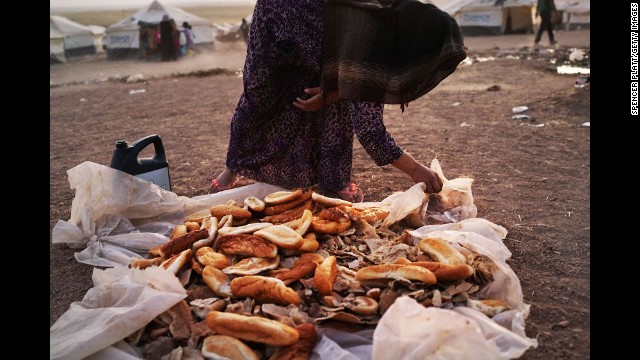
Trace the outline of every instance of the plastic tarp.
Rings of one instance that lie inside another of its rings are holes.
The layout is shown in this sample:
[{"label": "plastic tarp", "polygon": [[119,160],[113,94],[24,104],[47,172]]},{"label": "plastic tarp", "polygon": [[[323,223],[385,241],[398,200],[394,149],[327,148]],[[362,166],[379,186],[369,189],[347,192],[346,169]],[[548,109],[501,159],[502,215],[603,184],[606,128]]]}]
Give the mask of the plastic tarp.
[{"label": "plastic tarp", "polygon": [[106,43],[109,49],[128,48],[138,49],[140,47],[139,34],[139,22],[150,24],[159,24],[165,14],[174,20],[179,30],[182,30],[182,23],[186,21],[192,26],[192,31],[194,35],[194,41],[195,45],[213,42],[213,34],[214,30],[212,22],[208,20],[187,12],[179,8],[169,5],[163,4],[158,1],[154,1],[149,4],[132,15],[113,24],[108,27],[105,32],[106,36]]},{"label": "plastic tarp", "polygon": [[[146,256],[149,248],[169,240],[168,235],[174,226],[181,223],[187,215],[230,200],[242,203],[248,195],[261,198],[282,188],[258,183],[213,194],[189,198],[180,196],[124,172],[90,162],[84,162],[68,171],[70,187],[76,191],[69,221],[59,220],[53,230],[52,241],[83,250],[75,255],[78,261],[95,266],[112,267],[105,270],[93,269],[94,288],[89,290],[81,302],[74,303],[50,328],[50,359],[139,359],[140,349],[133,348],[122,340],[185,297],[185,291],[176,276],[157,267],[142,270],[125,266],[133,258]],[[453,246],[484,256],[492,262],[494,280],[478,292],[481,299],[499,299],[509,304],[510,309],[490,318],[476,310],[464,307],[442,308],[426,308],[409,297],[401,297],[384,313],[374,332],[365,329],[351,334],[318,324],[321,336],[310,359],[398,359],[400,353],[404,359],[507,359],[520,357],[528,348],[537,346],[537,340],[525,337],[525,321],[529,312],[529,305],[524,303],[519,280],[506,262],[512,255],[503,242],[507,233],[506,229],[485,219],[469,217],[456,222],[422,226],[410,232],[417,240],[428,234],[439,237]],[[404,192],[395,193],[378,203],[366,203],[392,209],[395,219],[421,210],[424,183],[418,183]],[[448,180],[455,184],[457,179]]]}]

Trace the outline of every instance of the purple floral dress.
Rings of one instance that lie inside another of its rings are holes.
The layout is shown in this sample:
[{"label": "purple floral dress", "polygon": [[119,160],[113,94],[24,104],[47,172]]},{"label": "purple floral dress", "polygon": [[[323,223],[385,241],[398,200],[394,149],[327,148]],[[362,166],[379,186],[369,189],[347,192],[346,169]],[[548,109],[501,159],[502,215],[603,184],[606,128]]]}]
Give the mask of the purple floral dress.
[{"label": "purple floral dress", "polygon": [[317,186],[322,189],[337,191],[347,186],[351,178],[354,133],[377,165],[386,165],[400,157],[402,151],[386,130],[383,123],[382,104],[366,103],[345,100],[326,106],[319,112],[305,112],[292,105],[296,97],[304,95],[304,88],[320,86],[322,36],[323,30],[322,10],[323,0],[258,0],[255,6],[248,40],[247,53],[243,75],[243,90],[231,121],[230,138],[226,163],[229,169],[235,173],[258,181],[288,188]]}]

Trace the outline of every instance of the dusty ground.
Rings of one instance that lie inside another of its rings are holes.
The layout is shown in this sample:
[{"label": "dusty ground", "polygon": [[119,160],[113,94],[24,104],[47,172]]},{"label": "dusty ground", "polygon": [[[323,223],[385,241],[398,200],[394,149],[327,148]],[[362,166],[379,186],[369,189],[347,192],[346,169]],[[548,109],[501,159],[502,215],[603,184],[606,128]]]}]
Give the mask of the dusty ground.
[{"label": "dusty ground", "polygon": [[[520,35],[466,39],[470,54],[482,58],[492,56],[493,60],[464,65],[429,94],[410,104],[403,114],[396,105],[385,110],[385,123],[395,139],[420,161],[428,163],[437,156],[447,177],[469,176],[475,179],[472,189],[479,216],[505,227],[509,231],[505,243],[513,253],[509,263],[521,281],[525,302],[531,304],[531,313],[526,322],[527,336],[538,338],[539,346],[526,352],[522,359],[590,359],[590,128],[581,124],[590,121],[590,91],[572,86],[578,75],[559,75],[555,69],[567,59],[571,47],[589,50],[589,31],[558,32],[559,47],[552,53],[546,47],[535,53],[530,47],[534,35]],[[50,66],[50,229],[60,219],[68,220],[74,193],[69,187],[66,171],[86,160],[106,165],[110,163],[114,142],[121,139],[131,141],[155,133],[161,135],[169,162],[173,191],[188,197],[198,195],[223,167],[231,115],[241,91],[241,78],[234,72],[243,66],[244,44],[217,46],[215,51],[175,63],[107,62],[97,56]],[[50,326],[64,313],[72,302],[79,301],[91,286],[91,267],[75,262],[73,251],[65,246],[50,244]],[[365,200],[375,201],[412,186],[411,180],[390,167],[377,168],[356,140],[354,150],[354,180],[365,192]],[[149,80],[140,84],[103,80],[143,73]],[[512,107],[526,105],[530,121],[513,120]],[[166,76],[172,73],[187,73],[200,70],[199,76]],[[130,94],[131,90],[145,89],[144,93]],[[217,74],[209,69],[224,68]]]}]

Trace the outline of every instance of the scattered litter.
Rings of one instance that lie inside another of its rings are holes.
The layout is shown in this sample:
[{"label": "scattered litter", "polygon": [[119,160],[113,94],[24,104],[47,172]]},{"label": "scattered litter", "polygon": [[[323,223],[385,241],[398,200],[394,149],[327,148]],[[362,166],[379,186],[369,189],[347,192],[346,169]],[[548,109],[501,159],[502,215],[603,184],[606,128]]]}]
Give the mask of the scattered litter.
[{"label": "scattered litter", "polygon": [[86,102],[86,99],[84,98],[80,98],[80,102]]},{"label": "scattered litter", "polygon": [[498,85],[494,85],[492,86],[488,88],[487,87],[487,91],[497,91],[501,90],[501,87]]},{"label": "scattered litter", "polygon": [[584,59],[584,55],[583,50],[575,48],[577,49],[573,49],[573,50],[569,56],[569,60],[572,61],[580,61]]},{"label": "scattered litter", "polygon": [[541,124],[532,124],[529,126],[538,127],[544,127],[544,123],[539,123]]},{"label": "scattered litter", "polygon": [[526,106],[515,106],[517,107],[513,107],[512,110],[513,113],[521,113],[527,111],[529,108]]},{"label": "scattered litter", "polygon": [[514,115],[513,114],[512,119],[517,120],[529,120],[530,118],[530,116],[525,114],[517,114],[519,115]]},{"label": "scattered litter", "polygon": [[590,68],[577,67],[566,65],[562,65],[557,67],[557,73],[560,74],[590,74]]},{"label": "scattered litter", "polygon": [[585,122],[581,124],[581,126],[586,127],[590,127],[590,122]]},{"label": "scattered litter", "polygon": [[474,125],[469,124],[466,122],[462,122],[460,125],[460,127],[470,127]]},{"label": "scattered litter", "polygon": [[126,82],[128,83],[132,83],[137,82],[144,81],[144,77],[142,74],[138,73],[138,74],[133,75],[127,78]]},{"label": "scattered litter", "polygon": [[474,62],[482,62],[491,61],[495,60],[495,58],[490,56],[491,57],[482,57],[474,56],[473,59]]},{"label": "scattered litter", "polygon": [[145,93],[146,91],[146,89],[131,89],[129,93],[130,95],[135,94]]},{"label": "scattered litter", "polygon": [[460,102],[456,102],[451,105],[453,106],[458,106],[462,103]]},{"label": "scattered litter", "polygon": [[467,57],[460,63],[463,65],[469,65],[473,64],[473,60],[469,57]]}]

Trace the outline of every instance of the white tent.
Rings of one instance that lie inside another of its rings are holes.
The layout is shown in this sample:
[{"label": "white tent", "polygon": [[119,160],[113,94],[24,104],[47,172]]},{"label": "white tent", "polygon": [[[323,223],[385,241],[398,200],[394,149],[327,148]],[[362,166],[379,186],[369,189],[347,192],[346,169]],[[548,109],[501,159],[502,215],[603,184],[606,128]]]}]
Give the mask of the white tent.
[{"label": "white tent", "polygon": [[459,9],[454,16],[460,28],[463,35],[484,35],[512,33],[533,33],[534,29],[535,15],[537,0],[474,0]]},{"label": "white tent", "polygon": [[179,30],[182,30],[182,24],[186,21],[192,26],[192,30],[194,37],[195,46],[213,43],[213,25],[211,21],[189,13],[179,8],[169,5],[161,4],[159,1],[155,0],[148,5],[144,7],[132,15],[108,27],[105,32],[106,36],[107,56],[110,59],[114,59],[134,56],[138,56],[140,47],[140,33],[141,27],[150,27],[157,26],[161,21],[164,15],[167,15],[174,20]]},{"label": "white tent", "polygon": [[440,10],[444,11],[453,16],[457,13],[459,9],[466,5],[470,3],[475,0],[418,0],[424,3],[430,3],[434,5],[440,9]]},{"label": "white tent", "polygon": [[575,1],[567,6],[565,10],[566,18],[567,19],[563,18],[565,26],[568,30],[573,30],[583,28],[590,28],[590,0],[578,0],[580,1]]},{"label": "white tent", "polygon": [[50,24],[51,34],[55,33],[58,37],[58,33],[63,35],[64,49],[64,53],[66,57],[79,55],[94,54],[96,53],[96,49],[94,41],[94,35],[91,29],[88,27],[61,16],[50,15]]},{"label": "white tent", "polygon": [[59,31],[53,28],[50,28],[50,64],[53,63],[66,62],[66,59],[64,51],[64,35]]}]

